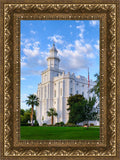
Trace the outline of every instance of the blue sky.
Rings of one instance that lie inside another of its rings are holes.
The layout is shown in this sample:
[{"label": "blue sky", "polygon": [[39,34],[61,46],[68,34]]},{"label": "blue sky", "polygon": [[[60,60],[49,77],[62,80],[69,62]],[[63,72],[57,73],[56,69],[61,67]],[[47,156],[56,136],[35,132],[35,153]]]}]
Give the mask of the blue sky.
[{"label": "blue sky", "polygon": [[56,47],[58,51],[58,55],[61,59],[60,64],[60,68],[65,70],[65,73],[69,72],[73,72],[77,75],[84,75],[87,79],[88,69],[89,66],[90,79],[95,80],[94,74],[99,72],[99,41],[100,37],[99,32],[99,21],[95,20],[22,20],[21,23],[21,108],[25,109],[29,108],[25,103],[26,98],[30,94],[35,94],[37,91],[37,87],[41,80],[41,71],[47,68],[47,63],[46,58],[48,57],[50,48],[51,48],[54,40]]}]

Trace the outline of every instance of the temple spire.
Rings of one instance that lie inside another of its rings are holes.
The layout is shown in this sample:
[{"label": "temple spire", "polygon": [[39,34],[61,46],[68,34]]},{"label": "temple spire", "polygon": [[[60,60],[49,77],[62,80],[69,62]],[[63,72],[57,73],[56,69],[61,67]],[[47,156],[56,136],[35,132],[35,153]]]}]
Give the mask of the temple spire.
[{"label": "temple spire", "polygon": [[55,44],[53,40],[53,45],[51,49],[50,50],[50,54],[47,59],[48,63],[48,68],[52,68],[50,67],[54,68],[59,69],[59,64],[60,60],[57,54],[58,52],[55,46]]},{"label": "temple spire", "polygon": [[51,49],[50,50],[51,55],[53,56],[57,56],[57,52],[58,52],[55,46],[55,44],[53,40],[53,45]]}]

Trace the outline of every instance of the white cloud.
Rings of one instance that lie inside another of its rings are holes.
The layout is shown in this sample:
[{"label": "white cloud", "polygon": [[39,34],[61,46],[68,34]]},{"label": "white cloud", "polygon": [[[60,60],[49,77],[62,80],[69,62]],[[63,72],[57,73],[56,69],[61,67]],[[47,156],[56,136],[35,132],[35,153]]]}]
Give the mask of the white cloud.
[{"label": "white cloud", "polygon": [[96,42],[98,43],[93,46],[98,50],[99,50],[99,40]]},{"label": "white cloud", "polygon": [[62,40],[62,36],[58,35],[53,35],[55,36],[51,36],[47,38],[50,39],[50,40],[56,42],[54,43],[63,44],[64,41]]},{"label": "white cloud", "polygon": [[31,43],[27,42],[29,43],[25,43],[25,47],[23,48],[23,52],[26,56],[30,57],[34,57],[39,55],[40,53],[40,46],[39,48],[40,42],[36,41],[36,42]]},{"label": "white cloud", "polygon": [[21,57],[21,62],[25,62],[23,61],[27,58],[24,56]]},{"label": "white cloud", "polygon": [[26,100],[28,95],[25,93],[26,94],[21,94],[21,108],[23,109],[27,109],[28,107],[26,104],[25,100]]},{"label": "white cloud", "polygon": [[81,32],[84,32],[84,25],[80,25],[75,27],[78,29],[80,29]]},{"label": "white cloud", "polygon": [[99,21],[97,20],[92,20],[88,23],[92,26],[95,26],[99,24]]},{"label": "white cloud", "polygon": [[38,60],[38,62],[41,66],[46,67],[47,65],[47,61],[48,60],[44,59],[45,60],[42,59]]},{"label": "white cloud", "polygon": [[36,32],[32,30],[31,29],[30,33],[35,34],[36,34]]},{"label": "white cloud", "polygon": [[72,28],[72,25],[69,25],[70,28]]},{"label": "white cloud", "polygon": [[46,58],[48,54],[47,52],[41,52],[40,49],[40,42],[38,41],[33,40],[35,39],[24,39],[23,41],[24,45],[22,46],[22,50],[23,52],[21,58],[21,66],[22,68],[21,73],[22,73],[21,75],[23,76],[28,75],[26,76],[33,75],[40,75],[41,73],[41,69],[45,68],[46,66],[47,68],[47,63]]},{"label": "white cloud", "polygon": [[23,51],[26,56],[30,56],[33,57],[38,55],[39,53],[39,49],[36,48],[32,49],[24,48]]},{"label": "white cloud", "polygon": [[51,47],[50,43],[49,45],[48,43],[48,49],[52,48]]},{"label": "white cloud", "polygon": [[78,23],[81,21],[77,20],[74,22]]},{"label": "white cloud", "polygon": [[24,45],[23,41],[22,43],[21,41],[21,45]]},{"label": "white cloud", "polygon": [[22,100],[23,99],[26,99],[27,98],[27,94],[25,93],[21,95]]},{"label": "white cloud", "polygon": [[33,86],[31,85],[26,86],[30,89],[33,89]]},{"label": "white cloud", "polygon": [[[85,25],[82,21],[81,23],[77,24],[76,28],[78,29],[78,34],[80,38],[80,39],[75,40],[73,43],[69,43],[67,44],[67,42],[63,41],[63,37],[60,35],[54,35],[47,38],[51,40],[51,41],[55,41],[56,43],[61,44],[65,43],[66,45],[62,45],[63,49],[57,48],[58,52],[58,55],[60,58],[61,59],[60,66],[67,71],[74,72],[92,65],[92,61],[95,57],[94,51],[93,47],[97,47],[98,43],[93,46],[89,43],[85,43],[84,40]],[[44,51],[46,52],[40,50],[40,44],[39,42],[34,40],[33,40],[28,39],[24,40],[24,46],[23,51],[24,55],[21,63],[23,67],[26,66],[22,72],[24,78],[24,75],[40,75],[42,70],[43,71],[46,67],[47,69],[47,62],[46,58],[49,56],[49,52]],[[52,48],[51,47],[50,43],[49,45],[48,43],[48,49]]]},{"label": "white cloud", "polygon": [[22,77],[21,76],[21,80],[26,80],[26,78]]},{"label": "white cloud", "polygon": [[90,53],[86,55],[88,58],[95,58],[95,55],[92,53]]},{"label": "white cloud", "polygon": [[93,52],[93,47],[89,44],[84,44],[79,40],[75,40],[74,44],[69,44],[62,50],[58,49],[58,55],[60,56],[61,62],[60,64],[63,70],[64,68],[66,71],[75,72],[81,69],[86,68],[91,65],[92,61],[95,57],[94,53]]},{"label": "white cloud", "polygon": [[84,24],[80,25],[75,27],[80,30],[79,36],[82,40],[83,38],[83,34],[85,30],[85,28]]},{"label": "white cloud", "polygon": [[68,49],[70,49],[75,46],[72,44],[68,44],[66,47]]},{"label": "white cloud", "polygon": [[21,62],[21,67],[23,67],[27,66],[27,63],[23,62]]},{"label": "white cloud", "polygon": [[[41,71],[43,71],[43,69],[37,69],[34,67],[35,68],[30,68],[29,65],[27,70],[21,70],[21,75],[24,76],[28,76],[33,75],[31,76],[36,75],[41,75]],[[39,65],[36,66],[39,67]]]}]

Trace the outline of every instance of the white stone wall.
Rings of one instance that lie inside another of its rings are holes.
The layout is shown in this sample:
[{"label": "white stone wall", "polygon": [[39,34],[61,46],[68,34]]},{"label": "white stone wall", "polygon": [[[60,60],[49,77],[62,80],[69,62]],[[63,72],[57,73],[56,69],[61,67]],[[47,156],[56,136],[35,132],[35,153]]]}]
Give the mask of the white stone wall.
[{"label": "white stone wall", "polygon": [[[60,122],[62,121],[66,124],[69,118],[69,113],[66,109],[70,106],[67,105],[67,100],[71,93],[71,89],[72,89],[72,93],[73,95],[78,93],[79,94],[83,94],[84,92],[84,96],[87,100],[88,99],[88,83],[86,78],[81,76],[78,78],[74,75],[69,73],[65,74],[64,71],[61,75],[58,71],[49,71],[41,75],[45,78],[45,74],[51,76],[48,76],[48,79],[44,79],[44,81],[40,84],[38,86],[37,96],[38,96],[40,100],[40,104],[39,107],[36,108],[37,119],[40,125],[44,124],[42,123],[46,123],[50,124],[51,122],[51,118],[47,116],[47,111],[51,108],[55,108],[58,115],[57,117],[54,117],[54,123]],[[94,82],[91,81],[90,83],[90,87],[89,88],[91,88],[94,86]],[[89,94],[89,96],[92,96],[92,94]],[[56,76],[57,75],[59,76]],[[49,81],[50,80],[52,81]]]},{"label": "white stone wall", "polygon": [[[62,121],[65,123],[67,123],[69,118],[69,115],[67,109],[69,107],[67,104],[67,100],[71,93],[73,94],[73,95],[77,93],[80,94],[84,94],[84,97],[88,99],[88,86],[88,82],[86,78],[82,76],[78,76],[76,77],[74,73],[72,74],[69,73],[69,71],[66,75],[64,71],[59,69],[59,57],[58,59],[56,49],[54,53],[54,51],[55,47],[53,47],[50,54],[52,55],[52,57],[48,57],[47,62],[48,60],[48,69],[47,69],[41,73],[41,77],[42,81],[38,86],[37,95],[40,101],[40,103],[38,107],[36,107],[36,117],[39,124],[40,125],[42,125],[44,123],[51,124],[51,118],[47,116],[47,111],[51,108],[55,108],[58,115],[57,117],[54,117],[54,123],[60,122]],[[90,86],[89,88],[92,88],[95,84],[94,82],[90,81]],[[90,96],[93,96],[91,92]],[[54,54],[55,58],[53,56]],[[55,65],[56,63],[56,67]]]}]

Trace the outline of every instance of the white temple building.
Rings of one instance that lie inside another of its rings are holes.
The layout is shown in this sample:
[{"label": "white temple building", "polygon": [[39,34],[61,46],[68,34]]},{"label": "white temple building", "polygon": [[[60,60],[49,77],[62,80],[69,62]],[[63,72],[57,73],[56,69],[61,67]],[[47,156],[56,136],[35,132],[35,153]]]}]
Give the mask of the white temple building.
[{"label": "white temple building", "polygon": [[[55,46],[55,44],[53,44],[53,46],[50,50],[50,54],[47,60],[48,65],[46,70],[44,70],[41,74],[41,83],[39,84],[38,85],[37,95],[39,99],[39,106],[36,107],[36,118],[40,126],[41,125],[44,123],[51,124],[51,117],[48,117],[47,115],[47,111],[51,108],[55,108],[55,109],[58,114],[58,116],[56,117],[54,117],[54,124],[62,121],[65,123],[67,123],[69,118],[69,113],[66,108],[70,107],[67,105],[67,100],[71,93],[73,95],[78,94],[82,94],[87,100],[89,96],[93,96],[91,92],[88,96],[88,88],[91,89],[95,84],[96,83],[91,80],[89,82],[88,79],[83,76],[75,76],[75,74],[73,72],[72,75],[69,71],[66,75],[64,71],[64,70],[59,69],[60,58],[58,57],[57,52],[58,52]],[[89,83],[89,88],[88,85],[88,81]],[[67,64],[70,65],[72,64]]]}]

